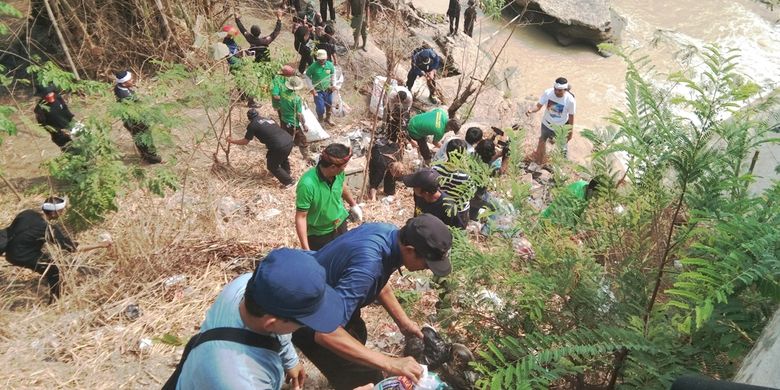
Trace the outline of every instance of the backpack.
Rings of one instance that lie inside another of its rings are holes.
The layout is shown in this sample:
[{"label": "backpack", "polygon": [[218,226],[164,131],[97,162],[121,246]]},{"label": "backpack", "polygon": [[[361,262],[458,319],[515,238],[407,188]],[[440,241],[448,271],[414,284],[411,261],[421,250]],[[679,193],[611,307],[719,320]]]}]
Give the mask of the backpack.
[{"label": "backpack", "polygon": [[178,364],[174,372],[164,385],[162,390],[175,390],[185,362],[192,349],[205,342],[218,340],[235,342],[249,346],[271,350],[278,353],[281,349],[281,345],[278,339],[274,337],[259,334],[246,329],[225,327],[211,329],[193,336],[186,345],[181,359]]},{"label": "backpack", "polygon": [[7,245],[9,240],[8,233],[8,228],[3,228],[5,229],[0,229],[0,255],[2,255],[5,253]]}]

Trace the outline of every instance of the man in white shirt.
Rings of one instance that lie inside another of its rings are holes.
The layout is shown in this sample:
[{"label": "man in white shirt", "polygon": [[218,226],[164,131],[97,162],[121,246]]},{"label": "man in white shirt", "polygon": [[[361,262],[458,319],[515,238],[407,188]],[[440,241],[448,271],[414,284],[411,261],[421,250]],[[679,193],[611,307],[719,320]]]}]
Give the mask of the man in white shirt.
[{"label": "man in white shirt", "polygon": [[[549,89],[545,90],[535,108],[526,111],[526,115],[537,112],[543,107],[547,107],[546,108],[541,124],[541,135],[539,139],[536,151],[536,162],[541,166],[544,162],[546,151],[546,144],[547,140],[555,141],[555,132],[552,128],[564,125],[571,126],[568,133],[567,140],[571,140],[574,121],[574,115],[576,111],[576,104],[574,95],[570,92],[568,82],[566,78],[560,77],[555,81],[554,87]],[[564,144],[564,154],[566,149]]]}]

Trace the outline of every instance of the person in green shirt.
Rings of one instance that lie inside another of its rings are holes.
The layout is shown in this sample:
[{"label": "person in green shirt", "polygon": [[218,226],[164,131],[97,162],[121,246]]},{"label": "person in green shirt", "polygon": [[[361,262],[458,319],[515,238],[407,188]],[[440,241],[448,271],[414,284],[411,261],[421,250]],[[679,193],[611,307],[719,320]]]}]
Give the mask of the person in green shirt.
[{"label": "person in green shirt", "polygon": [[295,74],[295,70],[289,65],[285,65],[280,68],[277,74],[272,80],[271,88],[272,100],[272,105],[273,109],[277,112],[279,118],[279,122],[282,123],[282,118],[280,110],[281,93],[286,89],[286,83],[289,77],[293,76]]},{"label": "person in green shirt", "polygon": [[336,89],[332,86],[335,79],[335,67],[332,62],[327,60],[327,51],[321,49],[316,51],[316,61],[306,69],[305,73],[311,80],[314,88],[311,91],[314,98],[318,120],[322,121],[324,115],[326,124],[330,125],[334,125],[331,119],[332,103],[332,92]]},{"label": "person in green shirt", "polygon": [[441,147],[440,141],[443,137],[445,132],[450,131],[456,134],[459,130],[460,126],[460,122],[454,118],[449,118],[446,110],[442,108],[435,108],[427,112],[418,114],[411,118],[407,125],[407,129],[412,145],[418,148],[420,154],[426,165],[430,165],[431,160],[433,155],[427,143],[427,136],[433,136],[434,146]]},{"label": "person in green shirt", "polygon": [[[285,83],[283,88],[280,88],[278,104],[278,111],[280,118],[281,127],[287,131],[293,138],[294,145],[298,147],[302,156],[305,161],[309,161],[310,157],[306,138],[304,133],[306,130],[305,120],[303,116],[303,105],[302,98],[296,93],[304,87],[303,82],[299,76],[290,76]],[[277,98],[274,95],[273,99]],[[276,92],[272,91],[272,94]]]},{"label": "person in green shirt", "polygon": [[[360,207],[355,201],[345,183],[345,175],[344,170],[352,155],[351,149],[345,145],[334,143],[327,146],[321,154],[318,164],[303,174],[296,187],[296,204],[295,223],[296,231],[302,248],[308,250],[318,250],[334,239],[347,231],[347,217],[351,215],[354,220],[362,221],[362,211]],[[343,201],[347,202],[350,206],[349,213],[344,206]]]},{"label": "person in green shirt", "polygon": [[596,177],[589,181],[579,180],[566,186],[562,192],[553,200],[549,206],[542,211],[541,215],[541,219],[549,221],[554,224],[560,225],[575,226],[583,212],[601,184],[602,179]]}]

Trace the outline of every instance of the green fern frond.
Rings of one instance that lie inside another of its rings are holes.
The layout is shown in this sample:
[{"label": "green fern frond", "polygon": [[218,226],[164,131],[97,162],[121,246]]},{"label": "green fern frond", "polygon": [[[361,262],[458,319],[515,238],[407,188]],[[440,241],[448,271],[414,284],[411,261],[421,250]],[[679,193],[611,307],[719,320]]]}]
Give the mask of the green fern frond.
[{"label": "green fern frond", "polygon": [[480,352],[480,356],[484,358],[485,366],[477,367],[486,377],[484,384],[492,388],[497,385],[503,386],[497,388],[545,388],[551,383],[569,374],[584,372],[587,367],[570,364],[572,360],[585,361],[604,358],[617,350],[625,348],[631,353],[640,352],[651,355],[664,352],[637,333],[629,330],[614,328],[597,329],[579,329],[560,335],[550,335],[539,333],[529,334],[522,338],[507,337],[498,340],[496,344],[489,342],[487,351]]}]

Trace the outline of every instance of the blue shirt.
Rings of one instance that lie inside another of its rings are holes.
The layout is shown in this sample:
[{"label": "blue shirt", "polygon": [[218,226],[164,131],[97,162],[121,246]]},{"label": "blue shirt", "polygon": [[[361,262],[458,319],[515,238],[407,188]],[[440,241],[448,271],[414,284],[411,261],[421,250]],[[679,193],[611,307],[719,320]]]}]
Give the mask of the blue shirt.
[{"label": "blue shirt", "polygon": [[[413,55],[412,60],[413,65],[420,70],[427,72],[436,69],[440,68],[440,58],[433,49],[429,48],[421,50]],[[428,58],[432,61],[428,65],[424,64],[424,60]]]},{"label": "blue shirt", "polygon": [[[279,353],[266,349],[252,347],[229,341],[208,341],[193,349],[190,353],[184,365],[176,389],[280,389],[285,379],[285,370],[295,367],[298,363],[298,357],[291,342],[291,334],[285,335],[271,335],[277,337],[282,347]],[[246,273],[236,278],[225,287],[207,313],[200,332],[219,327],[246,328],[239,314],[239,304],[243,298],[246,285],[252,274]]]},{"label": "blue shirt", "polygon": [[392,224],[382,223],[366,223],[336,238],[314,254],[315,259],[326,269],[326,281],[343,299],[345,306],[344,317],[341,322],[342,327],[348,322],[355,310],[373,303],[388,281],[391,274],[402,265],[398,228]]}]

